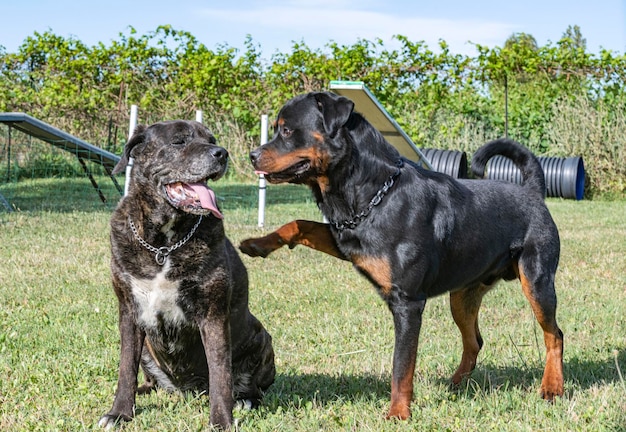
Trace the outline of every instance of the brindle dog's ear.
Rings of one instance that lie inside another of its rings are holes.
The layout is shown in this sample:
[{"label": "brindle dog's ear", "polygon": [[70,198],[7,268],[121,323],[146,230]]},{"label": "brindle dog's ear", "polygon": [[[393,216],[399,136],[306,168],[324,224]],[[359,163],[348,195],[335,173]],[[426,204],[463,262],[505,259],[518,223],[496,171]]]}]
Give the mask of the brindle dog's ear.
[{"label": "brindle dog's ear", "polygon": [[125,146],[125,148],[120,160],[113,169],[112,174],[117,174],[123,171],[132,156],[132,152],[134,148],[138,145],[143,143],[145,139],[145,130],[147,129],[145,125],[138,125],[135,129],[132,136]]},{"label": "brindle dog's ear", "polygon": [[322,112],[324,120],[324,124],[326,132],[331,138],[335,136],[341,127],[346,124],[354,108],[354,103],[348,98],[329,92],[324,92],[320,93],[316,93],[315,96],[319,110]]}]

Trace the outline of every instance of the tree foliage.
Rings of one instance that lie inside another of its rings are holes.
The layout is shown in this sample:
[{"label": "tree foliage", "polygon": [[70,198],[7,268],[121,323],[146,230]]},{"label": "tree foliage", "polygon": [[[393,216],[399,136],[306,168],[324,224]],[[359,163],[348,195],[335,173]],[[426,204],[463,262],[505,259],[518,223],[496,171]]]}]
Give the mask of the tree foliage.
[{"label": "tree foliage", "polygon": [[[540,47],[531,35],[520,33],[512,35],[499,47],[476,46],[476,56],[453,54],[444,40],[433,50],[422,42],[397,35],[394,49],[387,49],[381,40],[358,40],[350,45],[328,44],[322,49],[312,49],[303,42],[294,42],[290,51],[264,58],[259,46],[249,36],[242,52],[225,44],[211,50],[189,33],[162,25],[154,31],[140,36],[132,27],[108,45],[87,46],[74,38],[64,38],[49,31],[28,37],[14,54],[0,47],[0,111],[22,111],[51,123],[106,149],[119,153],[124,144],[130,104],[138,104],[141,110],[141,121],[147,123],[169,118],[193,118],[194,110],[203,109],[207,123],[219,125],[220,138],[231,149],[235,147],[241,159],[258,140],[260,114],[274,114],[285,100],[299,93],[327,89],[331,80],[362,80],[419,146],[453,148],[471,151],[487,140],[507,134],[540,154],[557,153],[568,147],[556,142],[555,120],[565,104],[579,104],[582,99],[590,110],[602,109],[604,128],[619,128],[626,101],[626,56],[606,50],[590,54],[578,26],[569,26],[558,42]],[[625,160],[597,162],[602,166],[614,171],[607,187],[600,181],[593,186],[599,191],[606,189],[621,192],[626,188]],[[610,143],[589,142],[588,146],[608,145],[619,148],[625,145],[623,141]],[[242,142],[227,142],[234,135]],[[626,136],[625,130],[609,136]],[[588,113],[582,117],[597,118],[594,113]]]}]

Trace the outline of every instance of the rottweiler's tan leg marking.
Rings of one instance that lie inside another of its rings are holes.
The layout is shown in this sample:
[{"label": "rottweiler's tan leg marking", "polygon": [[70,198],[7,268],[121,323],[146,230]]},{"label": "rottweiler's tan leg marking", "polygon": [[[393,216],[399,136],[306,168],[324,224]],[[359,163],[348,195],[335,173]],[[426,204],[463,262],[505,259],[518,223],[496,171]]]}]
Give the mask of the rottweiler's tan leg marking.
[{"label": "rottweiler's tan leg marking", "polygon": [[538,289],[527,276],[521,265],[518,268],[519,278],[525,295],[530,303],[535,316],[541,327],[544,333],[544,341],[546,348],[546,363],[543,376],[540,393],[542,398],[551,401],[556,396],[562,396],[564,391],[563,364],[563,333],[559,328],[556,321],[556,298],[553,287],[545,292],[539,294]]},{"label": "rottweiler's tan leg marking", "polygon": [[491,287],[483,285],[478,288],[471,290],[463,290],[450,293],[450,306],[453,318],[461,333],[463,348],[462,358],[458,367],[451,380],[453,385],[459,385],[464,378],[471,374],[476,365],[478,355],[483,343],[478,324],[478,315],[483,296]]},{"label": "rottweiler's tan leg marking", "polygon": [[405,374],[397,379],[394,375],[391,387],[391,404],[386,419],[396,418],[404,421],[410,417],[410,406],[413,395],[413,381],[416,357],[414,354],[409,363],[409,367],[403,371]]},{"label": "rottweiler's tan leg marking", "polygon": [[420,332],[422,321],[422,316],[426,302],[425,294],[422,299],[405,297],[405,293],[395,285],[386,300],[394,319],[394,330],[395,340],[394,344],[393,365],[391,389],[391,404],[386,418],[396,418],[404,420],[410,417],[410,406],[413,394],[413,380]]},{"label": "rottweiler's tan leg marking", "polygon": [[242,252],[250,256],[266,257],[272,252],[286,245],[292,248],[299,244],[328,254],[335,257],[345,260],[347,259],[338,249],[328,224],[303,220],[295,220],[282,226],[275,231],[264,237],[247,239],[241,242],[239,247]]}]

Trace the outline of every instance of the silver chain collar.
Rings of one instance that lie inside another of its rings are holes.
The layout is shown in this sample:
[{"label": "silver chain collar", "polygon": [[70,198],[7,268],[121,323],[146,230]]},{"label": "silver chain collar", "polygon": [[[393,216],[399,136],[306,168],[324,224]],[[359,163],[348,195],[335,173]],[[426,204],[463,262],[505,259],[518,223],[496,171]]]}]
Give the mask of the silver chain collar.
[{"label": "silver chain collar", "polygon": [[401,169],[404,165],[403,159],[399,159],[396,163],[397,170],[387,180],[370,201],[366,209],[361,212],[350,219],[339,222],[331,220],[328,222],[338,231],[343,231],[347,229],[354,229],[370,214],[374,207],[380,204],[383,198],[394,185],[397,178],[401,173]]},{"label": "silver chain collar", "polygon": [[138,232],[130,216],[127,218],[132,232],[139,243],[149,251],[155,253],[155,260],[158,265],[164,265],[166,259],[170,254],[170,253],[179,248],[189,241],[199,226],[203,218],[201,214],[197,222],[188,234],[182,239],[172,246],[168,247],[164,246],[159,248],[152,246],[139,236]]}]

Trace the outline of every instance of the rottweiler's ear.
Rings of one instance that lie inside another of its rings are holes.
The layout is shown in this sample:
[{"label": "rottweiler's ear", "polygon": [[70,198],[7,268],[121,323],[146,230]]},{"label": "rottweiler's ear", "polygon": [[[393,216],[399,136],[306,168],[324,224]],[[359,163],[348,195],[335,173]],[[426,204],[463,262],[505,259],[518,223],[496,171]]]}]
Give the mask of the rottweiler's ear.
[{"label": "rottweiler's ear", "polygon": [[329,134],[331,138],[334,137],[340,128],[345,125],[354,109],[354,103],[348,98],[329,92],[323,92],[321,93],[316,93],[315,98],[319,109],[323,114],[325,130]]},{"label": "rottweiler's ear", "polygon": [[144,143],[146,126],[144,125],[138,125],[135,129],[132,136],[125,146],[125,148],[120,160],[113,169],[112,174],[117,174],[123,171],[128,163],[130,158],[133,157],[133,150],[140,144]]}]

